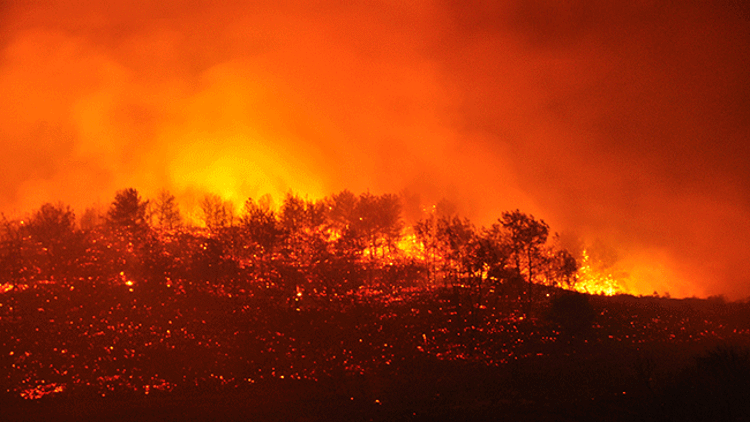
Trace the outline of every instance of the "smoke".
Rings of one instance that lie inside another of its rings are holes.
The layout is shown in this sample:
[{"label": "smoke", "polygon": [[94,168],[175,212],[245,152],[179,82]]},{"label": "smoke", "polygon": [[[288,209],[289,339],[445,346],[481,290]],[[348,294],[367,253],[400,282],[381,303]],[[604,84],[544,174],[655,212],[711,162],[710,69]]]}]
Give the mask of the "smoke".
[{"label": "smoke", "polygon": [[81,211],[90,204],[110,202],[116,190],[133,185],[148,197],[167,187],[188,204],[202,192],[214,192],[237,203],[269,193],[278,199],[290,190],[315,198],[342,190],[417,193],[425,204],[446,198],[479,224],[489,224],[504,210],[519,208],[549,222],[554,230],[577,233],[588,244],[607,244],[619,257],[612,270],[627,275],[628,288],[637,293],[669,292],[674,296],[725,294],[734,298],[750,296],[750,251],[745,245],[750,229],[750,142],[750,111],[748,10],[738,2],[710,4],[690,1],[668,6],[636,3],[527,1],[519,2],[284,2],[164,2],[136,5],[123,1],[7,3],[0,10],[0,156],[5,157],[0,185],[0,210],[22,214],[47,201],[61,200]]}]

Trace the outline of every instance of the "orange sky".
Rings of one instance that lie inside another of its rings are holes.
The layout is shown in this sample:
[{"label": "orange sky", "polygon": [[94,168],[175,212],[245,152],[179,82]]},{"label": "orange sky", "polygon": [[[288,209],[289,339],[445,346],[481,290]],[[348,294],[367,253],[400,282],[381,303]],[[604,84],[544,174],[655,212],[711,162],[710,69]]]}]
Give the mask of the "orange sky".
[{"label": "orange sky", "polygon": [[750,296],[750,77],[750,9],[739,1],[710,2],[686,1],[663,7],[662,2],[558,1],[372,1],[364,2],[300,1],[159,1],[12,1],[0,2],[0,156],[4,157],[0,182],[0,210],[11,215],[26,213],[46,201],[62,200],[80,210],[92,204],[109,204],[117,189],[134,186],[150,197],[163,186],[180,195],[184,204],[207,190],[238,202],[270,192],[277,198],[290,189],[316,198],[336,191],[417,192],[426,203],[447,197],[476,222],[488,224],[504,210],[519,208],[547,220],[554,229],[607,245],[618,257],[617,271],[628,273],[629,288],[638,293],[669,292],[674,296],[725,294],[733,298]]}]

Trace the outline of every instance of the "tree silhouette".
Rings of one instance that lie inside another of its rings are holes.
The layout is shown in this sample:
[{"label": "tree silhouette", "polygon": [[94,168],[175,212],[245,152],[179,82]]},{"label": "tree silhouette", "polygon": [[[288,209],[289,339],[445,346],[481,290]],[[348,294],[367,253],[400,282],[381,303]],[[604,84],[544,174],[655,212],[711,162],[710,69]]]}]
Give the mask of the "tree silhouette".
[{"label": "tree silhouette", "polygon": [[6,284],[13,288],[19,285],[30,270],[25,264],[23,234],[21,229],[22,225],[17,221],[7,219],[5,215],[2,215],[2,232],[0,232],[0,284]]},{"label": "tree silhouette", "polygon": [[265,261],[273,252],[279,240],[281,233],[275,214],[268,201],[254,201],[251,197],[244,203],[244,214],[240,219],[241,227],[252,244],[258,247],[257,251],[261,258],[261,261]]},{"label": "tree silhouette", "polygon": [[117,192],[115,198],[108,211],[107,216],[107,223],[109,227],[118,230],[122,230],[133,234],[137,234],[148,228],[146,216],[147,213],[148,201],[143,200],[135,188],[128,188]]},{"label": "tree silhouette", "polygon": [[459,303],[468,299],[471,313],[481,305],[483,281],[487,277],[484,273],[485,263],[481,263],[474,257],[475,247],[479,245],[476,240],[476,233],[472,224],[466,219],[461,219],[456,216],[442,216],[437,219],[436,230],[444,271],[453,287],[454,295]]},{"label": "tree silhouette", "polygon": [[439,215],[432,213],[427,217],[417,222],[414,226],[415,237],[423,246],[425,253],[425,259],[429,261],[434,276],[445,279],[453,284],[462,284],[461,278],[470,272],[469,268],[476,264],[469,261],[468,255],[474,253],[469,246],[476,234],[475,229],[467,219],[461,219],[454,215]]},{"label": "tree silhouette", "polygon": [[46,203],[39,208],[28,220],[24,227],[25,231],[29,236],[29,240],[38,246],[38,256],[44,261],[37,264],[49,278],[67,275],[81,251],[75,248],[80,245],[80,236],[76,236],[75,221],[75,214],[69,206]]},{"label": "tree silhouette", "polygon": [[342,237],[351,226],[355,217],[355,210],[359,199],[349,190],[344,190],[325,199],[326,215],[331,236],[334,240]]},{"label": "tree silhouette", "polygon": [[437,223],[437,235],[444,249],[444,256],[448,268],[453,274],[453,279],[458,278],[461,273],[469,272],[470,264],[469,255],[473,252],[469,247],[473,240],[475,235],[475,230],[468,219],[461,219],[456,216],[451,217],[439,217]]},{"label": "tree silhouette", "polygon": [[47,244],[51,244],[59,239],[63,239],[75,230],[75,215],[70,207],[60,204],[56,206],[50,203],[45,203],[35,212],[26,225],[26,228],[32,236],[34,236]]},{"label": "tree silhouette", "polygon": [[401,219],[401,202],[398,196],[391,194],[383,194],[377,198],[375,212],[375,218],[377,227],[379,234],[383,238],[385,246],[390,254],[394,251],[402,233],[403,227],[403,223]]},{"label": "tree silhouette", "polygon": [[535,270],[540,261],[542,256],[541,251],[542,246],[546,243],[549,233],[549,226],[542,220],[537,220],[532,216],[516,210],[502,213],[502,217],[498,220],[508,234],[508,238],[517,270],[522,274],[525,269],[526,277],[526,281],[530,283],[534,283]]},{"label": "tree silhouette", "polygon": [[94,207],[87,207],[84,211],[80,219],[80,228],[87,231],[93,229],[98,226],[102,225],[106,220],[98,209]]},{"label": "tree silhouette", "polygon": [[348,256],[352,260],[356,260],[360,258],[362,253],[367,246],[366,241],[363,236],[358,224],[358,220],[357,209],[359,201],[358,197],[348,190],[345,190],[328,197],[323,200],[326,223],[326,229],[328,238],[332,248],[336,254]]},{"label": "tree silhouette", "polygon": [[381,249],[381,256],[385,256],[386,249],[392,252],[400,236],[403,225],[401,219],[401,207],[399,198],[395,195],[387,194],[379,196],[366,192],[359,196],[350,226],[353,232],[365,239],[368,246],[370,257],[374,260],[377,249]]},{"label": "tree silhouette", "polygon": [[429,264],[432,281],[435,281],[436,275],[438,256],[438,251],[440,250],[439,239],[437,235],[437,226],[435,214],[430,214],[429,217],[421,219],[414,224],[413,229],[416,240],[421,244],[424,252],[424,258]]},{"label": "tree silhouette", "polygon": [[524,285],[525,281],[518,267],[518,263],[514,258],[514,247],[509,240],[507,231],[500,224],[494,224],[488,228],[482,229],[473,246],[473,250],[470,259],[476,260],[475,266],[485,266],[488,280],[498,294],[509,300],[518,300],[520,296],[526,289]]},{"label": "tree silhouette", "polygon": [[202,199],[199,204],[202,213],[201,217],[205,226],[211,229],[216,229],[231,226],[234,224],[234,207],[231,201],[225,201],[219,196],[215,194],[207,194]]},{"label": "tree silhouette", "polygon": [[575,276],[578,270],[578,264],[575,258],[565,249],[550,251],[545,263],[545,267],[546,277],[550,283],[557,286],[571,288],[575,285],[577,280]]},{"label": "tree silhouette", "polygon": [[318,272],[317,266],[326,261],[330,254],[328,238],[326,231],[325,204],[321,201],[317,202],[304,199],[289,192],[282,204],[279,217],[279,226],[281,230],[281,243],[280,254],[286,264],[284,271],[286,272],[283,278],[287,291],[292,291],[300,286],[304,282],[317,282],[314,277]]},{"label": "tree silhouette", "polygon": [[178,205],[176,201],[176,197],[166,190],[160,190],[154,203],[154,211],[157,219],[157,223],[160,227],[172,230],[181,224],[182,220]]}]

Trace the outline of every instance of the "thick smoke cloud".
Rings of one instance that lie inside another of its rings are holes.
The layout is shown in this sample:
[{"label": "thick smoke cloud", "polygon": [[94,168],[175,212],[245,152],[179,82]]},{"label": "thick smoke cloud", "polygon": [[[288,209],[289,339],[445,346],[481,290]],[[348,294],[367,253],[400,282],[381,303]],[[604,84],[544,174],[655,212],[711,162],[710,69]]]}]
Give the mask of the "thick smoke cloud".
[{"label": "thick smoke cloud", "polygon": [[149,196],[162,187],[174,191],[188,204],[207,190],[238,202],[270,192],[277,198],[290,189],[316,198],[346,188],[356,192],[417,192],[425,204],[447,198],[478,223],[489,224],[504,210],[518,208],[547,220],[557,231],[573,233],[617,256],[616,272],[628,274],[627,286],[636,293],[669,292],[674,296],[724,294],[734,298],[750,296],[750,165],[750,77],[750,14],[742,2],[681,2],[667,6],[645,2],[569,2],[549,1],[487,2],[429,1],[401,2],[212,2],[168,1],[140,4],[119,1],[5,2],[0,11],[0,154],[4,159],[0,190],[0,208],[7,214],[24,213],[47,201],[61,200],[78,208],[109,202],[117,189],[133,185]]}]

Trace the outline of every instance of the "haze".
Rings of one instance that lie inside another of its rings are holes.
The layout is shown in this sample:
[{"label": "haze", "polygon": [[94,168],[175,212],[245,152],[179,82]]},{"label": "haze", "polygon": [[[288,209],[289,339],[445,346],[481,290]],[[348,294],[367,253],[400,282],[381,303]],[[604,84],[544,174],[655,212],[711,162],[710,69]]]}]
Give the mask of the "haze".
[{"label": "haze", "polygon": [[4,158],[0,180],[0,209],[7,215],[23,215],[47,201],[70,203],[79,213],[91,204],[108,205],[117,189],[134,186],[148,197],[165,187],[176,193],[185,207],[206,191],[237,202],[268,193],[279,199],[290,190],[315,198],[339,191],[412,192],[426,205],[445,198],[478,224],[490,224],[505,210],[518,208],[545,220],[565,237],[578,237],[613,256],[613,270],[623,277],[630,293],[742,297],[750,296],[750,165],[750,10],[740,2],[649,2],[563,1],[473,2],[447,1],[296,2],[166,1],[143,4],[121,1],[3,1],[0,11],[0,154]]}]

